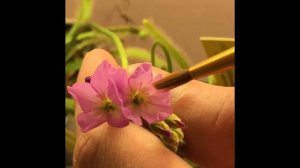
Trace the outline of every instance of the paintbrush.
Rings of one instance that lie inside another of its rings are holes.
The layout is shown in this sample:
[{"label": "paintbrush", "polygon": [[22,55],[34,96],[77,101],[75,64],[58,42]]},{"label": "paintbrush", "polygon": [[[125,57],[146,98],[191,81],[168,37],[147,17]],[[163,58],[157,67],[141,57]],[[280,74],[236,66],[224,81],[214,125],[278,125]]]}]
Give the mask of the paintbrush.
[{"label": "paintbrush", "polygon": [[193,79],[204,77],[207,77],[208,75],[220,73],[234,68],[234,58],[235,52],[234,47],[232,47],[228,49],[213,56],[206,59],[195,65],[194,65],[187,69],[172,73],[160,80],[155,82],[154,83],[155,88],[160,89],[172,89],[183,84],[184,84]]}]

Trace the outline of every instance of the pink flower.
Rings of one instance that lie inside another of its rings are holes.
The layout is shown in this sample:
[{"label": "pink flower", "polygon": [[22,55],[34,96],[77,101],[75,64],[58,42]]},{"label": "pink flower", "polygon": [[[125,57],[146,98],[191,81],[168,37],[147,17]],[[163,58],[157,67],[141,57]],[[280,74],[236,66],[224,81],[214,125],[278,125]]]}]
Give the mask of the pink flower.
[{"label": "pink flower", "polygon": [[151,83],[163,77],[159,75],[153,78],[150,64],[141,64],[128,79],[125,69],[114,69],[107,61],[103,61],[103,63],[98,67],[93,75],[85,79],[85,83],[75,83],[72,87],[68,87],[68,91],[78,103],[82,110],[77,119],[82,132],[86,132],[106,122],[110,125],[116,127],[124,127],[128,125],[130,120],[142,126],[142,118],[149,124],[160,121],[165,120],[172,112],[170,104],[169,92],[164,90],[156,90]]},{"label": "pink flower", "polygon": [[124,92],[124,88],[126,88],[127,84],[127,77],[125,69],[116,69],[111,66],[107,61],[103,61],[101,65],[97,68],[95,72],[86,83],[75,83],[72,87],[68,87],[68,91],[72,96],[79,104],[82,110],[77,119],[82,132],[86,132],[106,122],[110,125],[116,127],[126,127],[129,123],[128,119],[124,116],[122,111],[125,109],[122,100],[124,99],[120,93]]},{"label": "pink flower", "polygon": [[142,125],[142,118],[150,124],[156,122],[161,121],[167,118],[172,112],[170,104],[170,98],[169,91],[158,90],[154,88],[152,84],[153,82],[162,78],[161,74],[153,78],[152,74],[151,65],[144,63],[139,66],[128,79],[128,85],[124,97],[127,97],[124,101],[124,106],[126,106],[124,112],[127,118],[131,120],[137,124]]}]

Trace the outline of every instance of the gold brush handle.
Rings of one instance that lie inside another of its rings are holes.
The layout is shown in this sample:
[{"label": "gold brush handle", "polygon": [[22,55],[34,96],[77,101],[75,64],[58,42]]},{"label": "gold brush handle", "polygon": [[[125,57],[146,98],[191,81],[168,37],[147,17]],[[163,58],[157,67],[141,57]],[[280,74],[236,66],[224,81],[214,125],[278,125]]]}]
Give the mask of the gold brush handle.
[{"label": "gold brush handle", "polygon": [[190,74],[192,78],[196,78],[205,77],[209,75],[218,73],[234,68],[234,60],[235,52],[234,47],[232,47],[207,59],[195,65],[194,65],[188,69],[189,73]]},{"label": "gold brush handle", "polygon": [[193,66],[188,69],[172,73],[169,75],[160,80],[153,83],[154,87],[158,89],[171,89],[181,85],[191,80],[196,78],[205,77],[209,75],[218,73],[234,68],[234,60],[235,52],[234,47],[232,47],[211,57],[210,57],[199,63]]}]

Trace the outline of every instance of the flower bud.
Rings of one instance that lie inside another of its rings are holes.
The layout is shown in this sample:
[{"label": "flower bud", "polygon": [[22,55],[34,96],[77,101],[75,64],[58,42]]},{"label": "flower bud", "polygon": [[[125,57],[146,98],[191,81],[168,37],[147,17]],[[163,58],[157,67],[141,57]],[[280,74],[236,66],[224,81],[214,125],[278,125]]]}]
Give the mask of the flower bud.
[{"label": "flower bud", "polygon": [[173,129],[171,129],[166,122],[162,121],[155,123],[149,125],[150,130],[159,137],[166,146],[171,150],[175,152],[179,151],[178,150],[179,144],[181,144],[181,141],[183,137],[183,132],[180,130],[173,131],[175,130]]},{"label": "flower bud", "polygon": [[173,113],[173,114],[170,115],[165,121],[169,126],[170,127],[174,129],[181,128],[185,127],[185,125],[178,116]]},{"label": "flower bud", "polygon": [[157,135],[161,138],[164,137],[170,137],[171,135],[171,131],[169,127],[165,122],[161,121],[162,122],[157,122],[149,125],[150,129]]},{"label": "flower bud", "polygon": [[169,137],[163,137],[162,140],[168,148],[175,152],[175,154],[178,150],[179,142],[180,140],[176,132],[172,131],[171,132],[171,136]]}]

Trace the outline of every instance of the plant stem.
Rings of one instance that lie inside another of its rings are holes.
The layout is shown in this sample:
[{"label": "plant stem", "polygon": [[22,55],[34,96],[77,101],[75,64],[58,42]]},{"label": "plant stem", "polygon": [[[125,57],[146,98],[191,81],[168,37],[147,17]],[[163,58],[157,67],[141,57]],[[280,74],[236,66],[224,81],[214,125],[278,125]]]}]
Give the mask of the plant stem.
[{"label": "plant stem", "polygon": [[116,34],[109,30],[95,23],[93,23],[91,24],[92,28],[93,28],[98,31],[108,36],[115,44],[119,53],[121,60],[121,64],[123,68],[127,68],[128,66],[128,61],[126,53],[122,43],[120,39]]},{"label": "plant stem", "polygon": [[124,25],[126,26],[109,27],[107,28],[111,31],[117,33],[127,33],[138,34],[140,30],[140,28],[135,26],[128,26]]},{"label": "plant stem", "polygon": [[160,46],[162,48],[166,58],[168,68],[168,72],[172,72],[173,70],[171,58],[168,51],[167,50],[163,45],[158,42],[157,42],[153,44],[151,51],[151,61],[154,67],[155,65],[155,50],[157,46]]},{"label": "plant stem", "polygon": [[86,23],[91,17],[93,9],[93,0],[81,0],[79,13],[78,14],[76,21],[72,27],[71,29],[66,36],[66,42],[65,40],[66,45],[70,43],[74,38],[74,34],[76,34],[76,33],[82,24]]},{"label": "plant stem", "polygon": [[155,40],[159,42],[164,46],[166,47],[170,54],[175,60],[181,68],[185,69],[189,67],[188,63],[187,63],[183,57],[176,48],[175,48],[173,43],[164,35],[148,20],[146,19],[144,19],[143,22],[144,27],[148,32]]},{"label": "plant stem", "polygon": [[[151,54],[148,50],[140,48],[134,47],[128,47],[124,50],[126,50],[127,56],[130,60],[131,58],[134,59],[139,59],[141,60],[150,62],[151,60]],[[164,60],[159,57],[158,56],[157,54],[155,55],[156,59],[155,64],[156,62],[157,67],[161,68],[161,67],[165,66]]]},{"label": "plant stem", "polygon": [[98,42],[102,41],[97,38],[92,38],[94,39],[89,39],[84,41],[80,43],[75,46],[73,46],[73,48],[67,53],[66,58],[66,62],[68,62],[76,52],[84,48],[89,46],[94,45]]}]

